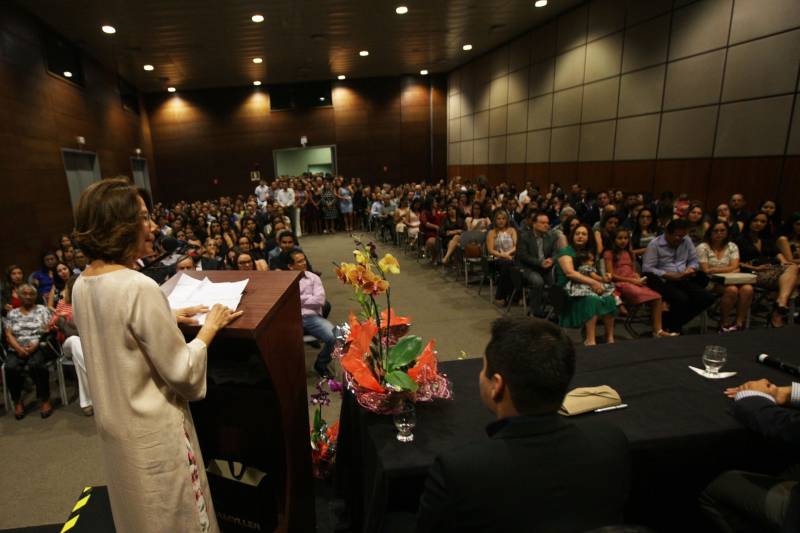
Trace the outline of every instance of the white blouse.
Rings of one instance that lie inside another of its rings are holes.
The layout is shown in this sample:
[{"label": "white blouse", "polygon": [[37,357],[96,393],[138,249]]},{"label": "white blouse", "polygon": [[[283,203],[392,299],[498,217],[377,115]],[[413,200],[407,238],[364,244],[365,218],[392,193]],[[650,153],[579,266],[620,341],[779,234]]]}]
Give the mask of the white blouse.
[{"label": "white blouse", "polygon": [[708,243],[702,242],[696,249],[699,263],[706,263],[713,268],[720,268],[729,267],[733,261],[739,259],[739,252],[738,247],[734,242],[729,242],[724,250],[721,259],[711,248]]}]

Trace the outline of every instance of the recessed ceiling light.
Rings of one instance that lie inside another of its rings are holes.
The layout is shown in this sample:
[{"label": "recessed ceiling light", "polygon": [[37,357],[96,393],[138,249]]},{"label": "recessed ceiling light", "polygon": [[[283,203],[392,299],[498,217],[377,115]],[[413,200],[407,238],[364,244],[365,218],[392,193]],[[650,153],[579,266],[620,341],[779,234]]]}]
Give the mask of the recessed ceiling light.
[{"label": "recessed ceiling light", "polygon": [[462,48],[464,51],[468,51],[472,50],[472,45],[469,43],[467,43],[463,45]]},{"label": "recessed ceiling light", "polygon": [[339,80],[345,80],[346,78],[346,76],[344,75],[338,75],[337,78]]},{"label": "recessed ceiling light", "polygon": [[253,80],[253,85],[258,87],[259,86],[263,83],[262,82],[258,80],[254,81]]},{"label": "recessed ceiling light", "polygon": [[154,70],[154,66],[150,64],[145,64],[143,67],[144,70],[147,71],[152,71]]},{"label": "recessed ceiling light", "polygon": [[422,69],[424,70],[420,70],[420,75],[428,75],[429,71],[426,69]]},{"label": "recessed ceiling light", "polygon": [[176,92],[176,88],[174,87],[168,87],[167,90],[168,92],[172,93]]},{"label": "recessed ceiling light", "polygon": [[365,57],[369,55],[369,51],[365,50],[361,50],[359,53],[360,56]]},{"label": "recessed ceiling light", "polygon": [[101,28],[104,33],[108,34],[112,34],[116,33],[116,28],[110,25],[103,25]]},{"label": "recessed ceiling light", "polygon": [[251,18],[252,22],[256,23],[260,23],[264,21],[264,16],[260,14],[253,14]]},{"label": "recessed ceiling light", "polygon": [[325,101],[325,97],[320,97],[319,100],[321,101]]},{"label": "recessed ceiling light", "polygon": [[73,75],[71,71],[64,71],[63,73],[64,77],[69,78],[71,78]]},{"label": "recessed ceiling light", "polygon": [[397,14],[402,15],[408,13],[408,7],[403,5],[396,7],[395,11],[396,11]]},{"label": "recessed ceiling light", "polygon": [[544,7],[548,4],[548,0],[536,0],[534,4],[535,7],[539,8]]},{"label": "recessed ceiling light", "polygon": [[252,60],[253,63],[257,64],[261,64],[263,61],[264,60],[260,57],[254,57]]}]

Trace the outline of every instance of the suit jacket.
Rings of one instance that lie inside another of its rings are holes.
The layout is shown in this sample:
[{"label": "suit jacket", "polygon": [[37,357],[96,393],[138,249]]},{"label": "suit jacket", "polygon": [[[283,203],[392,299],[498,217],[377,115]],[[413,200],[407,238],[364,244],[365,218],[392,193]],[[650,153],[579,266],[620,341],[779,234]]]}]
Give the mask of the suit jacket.
[{"label": "suit jacket", "polygon": [[623,509],[628,495],[631,476],[626,437],[618,428],[594,420],[577,425],[553,414],[543,416],[517,417],[500,421],[489,426],[490,438],[483,442],[466,445],[440,455],[431,468],[420,502],[417,532],[556,532],[561,533],[580,532],[622,522]]},{"label": "suit jacket", "polygon": [[519,265],[525,268],[536,270],[543,270],[542,263],[545,259],[554,257],[556,251],[558,239],[556,233],[551,231],[546,233],[543,238],[543,255],[539,254],[534,233],[530,230],[525,230],[520,232],[520,236],[518,240],[517,247],[516,258]]},{"label": "suit jacket", "polygon": [[800,410],[792,408],[779,406],[765,397],[751,396],[736,401],[733,408],[735,417],[750,429],[770,439],[782,441],[795,446],[800,445]]},{"label": "suit jacket", "polygon": [[222,264],[219,260],[201,256],[200,260],[202,271],[210,270],[222,270],[223,268]]}]

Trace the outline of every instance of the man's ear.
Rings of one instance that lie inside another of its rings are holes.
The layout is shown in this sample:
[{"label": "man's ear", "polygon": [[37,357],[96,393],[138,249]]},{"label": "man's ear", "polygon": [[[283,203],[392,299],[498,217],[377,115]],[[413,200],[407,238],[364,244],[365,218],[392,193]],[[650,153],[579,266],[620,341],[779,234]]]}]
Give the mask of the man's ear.
[{"label": "man's ear", "polygon": [[490,387],[491,395],[491,399],[496,403],[502,402],[506,393],[506,384],[504,379],[501,374],[494,373],[491,378],[491,389]]}]

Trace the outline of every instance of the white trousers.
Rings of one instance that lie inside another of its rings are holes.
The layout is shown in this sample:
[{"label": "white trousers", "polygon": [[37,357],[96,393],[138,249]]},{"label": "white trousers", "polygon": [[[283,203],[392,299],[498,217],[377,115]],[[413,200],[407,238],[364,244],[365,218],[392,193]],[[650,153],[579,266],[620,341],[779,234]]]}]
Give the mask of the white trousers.
[{"label": "white trousers", "polygon": [[79,403],[82,408],[93,405],[93,404],[88,384],[88,380],[82,347],[78,336],[71,336],[65,340],[62,346],[65,356],[69,358],[73,361],[75,367],[78,380],[79,392]]}]

